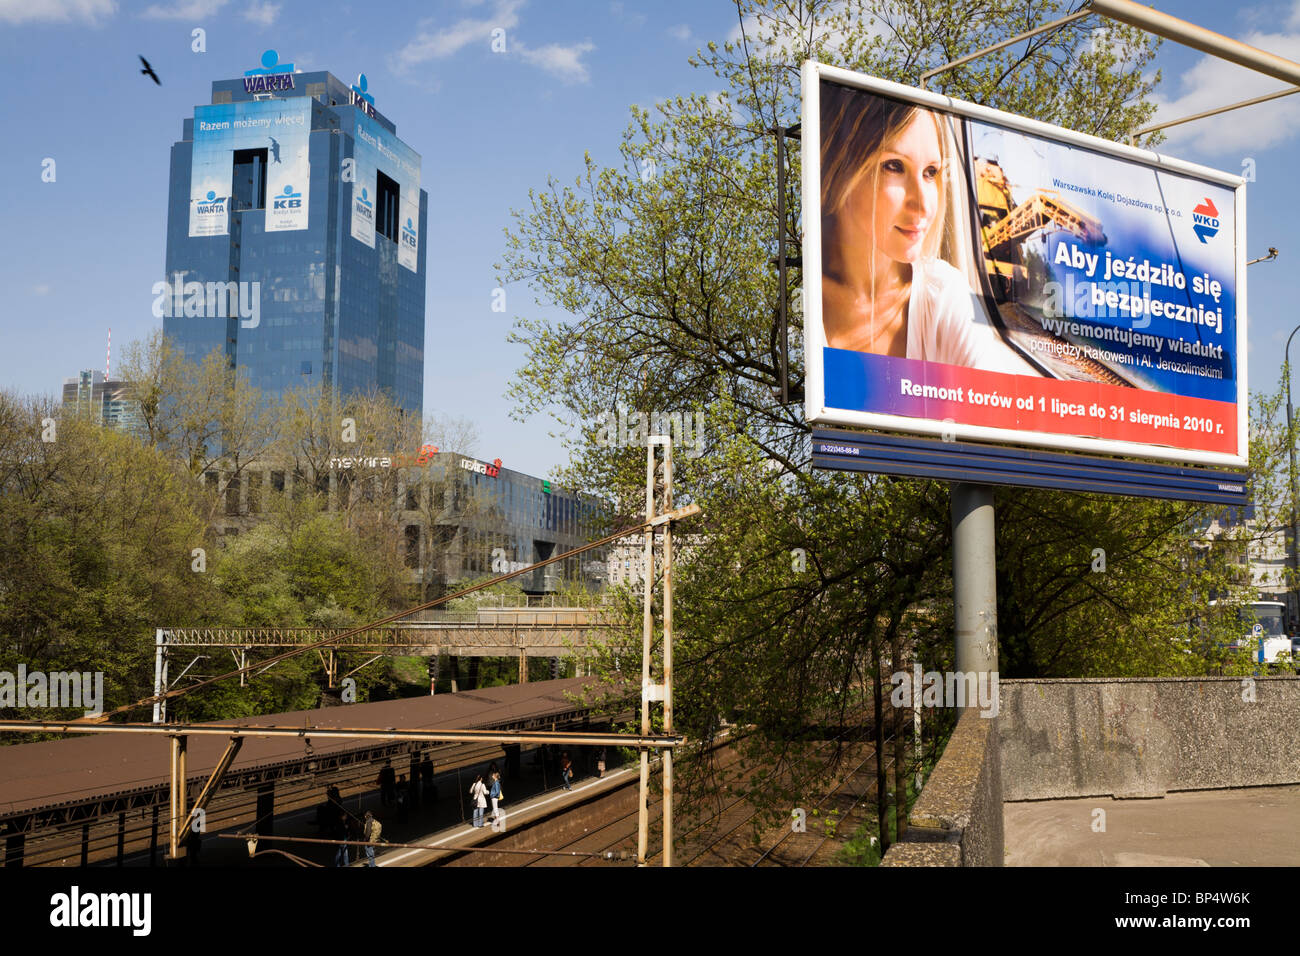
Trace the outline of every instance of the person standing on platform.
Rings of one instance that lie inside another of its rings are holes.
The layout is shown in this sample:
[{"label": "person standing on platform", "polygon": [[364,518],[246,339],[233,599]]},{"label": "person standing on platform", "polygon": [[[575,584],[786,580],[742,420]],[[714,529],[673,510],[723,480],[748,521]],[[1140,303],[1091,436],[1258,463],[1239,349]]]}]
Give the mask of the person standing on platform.
[{"label": "person standing on platform", "polygon": [[349,866],[348,829],[348,813],[339,802],[332,804],[333,820],[331,830],[331,839],[338,841],[333,863],[334,867],[345,867]]},{"label": "person standing on platform", "polygon": [[388,760],[380,772],[376,781],[381,791],[381,802],[384,807],[392,806],[396,800],[396,773]]},{"label": "person standing on platform", "polygon": [[573,774],[572,763],[567,751],[562,754],[561,761],[561,774],[563,785],[565,790],[573,790],[570,784]]},{"label": "person standing on platform", "polygon": [[469,791],[474,800],[473,826],[480,829],[483,825],[484,817],[487,804],[487,796],[488,790],[484,783],[482,774],[478,774]]},{"label": "person standing on platform", "polygon": [[408,788],[405,775],[401,775],[395,788],[395,797],[397,808],[397,822],[402,823],[407,822],[408,817],[407,813],[408,801]]},{"label": "person standing on platform", "polygon": [[598,778],[603,778],[606,768],[606,748],[602,747],[597,752],[597,761],[596,765]]},{"label": "person standing on platform", "polygon": [[499,771],[493,771],[490,778],[491,782],[489,794],[491,802],[492,816],[492,822],[495,826],[499,818],[499,803],[502,797],[501,776]]},{"label": "person standing on platform", "polygon": [[363,838],[366,843],[365,851],[368,867],[375,867],[375,849],[372,844],[379,842],[382,826],[374,816],[372,811],[367,810],[364,815]]},{"label": "person standing on platform", "polygon": [[425,754],[418,767],[421,785],[422,798],[425,805],[433,804],[436,800],[436,790],[434,784],[434,765],[429,755]]}]

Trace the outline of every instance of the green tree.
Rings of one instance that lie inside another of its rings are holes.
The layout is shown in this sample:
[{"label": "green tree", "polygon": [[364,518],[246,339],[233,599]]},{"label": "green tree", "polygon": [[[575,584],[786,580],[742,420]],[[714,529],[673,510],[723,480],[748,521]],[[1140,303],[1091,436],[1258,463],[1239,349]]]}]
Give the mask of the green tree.
[{"label": "green tree", "polygon": [[154,633],[157,626],[211,624],[222,602],[209,576],[194,571],[195,549],[205,547],[203,516],[209,503],[196,483],[179,473],[164,455],[126,435],[61,412],[48,402],[0,393],[0,549],[6,558],[0,564],[0,670],[13,671],[19,662],[34,670],[104,671],[105,706],[120,705],[152,693]]},{"label": "green tree", "polygon": [[[678,726],[696,741],[711,740],[722,716],[758,729],[742,745],[751,763],[769,767],[746,789],[783,818],[795,798],[832,772],[839,754],[798,744],[830,727],[890,721],[899,713],[862,714],[889,689],[888,673],[914,658],[929,668],[951,662],[952,619],[948,488],[931,482],[812,471],[803,408],[774,398],[780,361],[773,309],[781,292],[792,295],[791,384],[796,396],[802,389],[801,318],[794,271],[789,289],[778,290],[775,270],[776,178],[772,129],[799,121],[799,64],[809,58],[914,85],[922,72],[1065,13],[1065,5],[1041,0],[985,0],[981,2],[736,0],[742,39],[700,51],[692,62],[723,81],[724,92],[679,97],[648,110],[636,107],[613,164],[587,155],[573,186],[551,178],[508,232],[502,272],[507,281],[526,281],[559,317],[520,317],[513,337],[528,353],[509,390],[522,413],[544,407],[577,429],[564,479],[579,488],[613,495],[627,515],[641,509],[645,449],[610,447],[603,417],[618,410],[707,413],[704,457],[676,456],[677,504],[695,500],[705,513],[689,525],[699,544],[678,569]],[[1200,666],[1181,655],[1190,622],[1204,606],[1207,587],[1178,588],[1197,552],[1189,539],[1206,510],[1156,501],[1005,489],[998,492],[999,610],[1007,661],[1017,673],[1183,673]],[[1106,137],[1121,138],[1151,117],[1154,84],[1143,73],[1157,44],[1134,29],[1079,22],[938,77],[933,90]],[[605,651],[604,669],[632,677],[640,657],[639,632]],[[719,783],[705,760],[679,779],[688,792],[715,792]],[[1091,576],[1092,548],[1107,549],[1109,578]],[[792,185],[785,228],[793,235],[801,211]],[[797,153],[787,183],[799,183]],[[881,770],[879,819],[886,817]],[[640,619],[629,596],[629,620]]]}]

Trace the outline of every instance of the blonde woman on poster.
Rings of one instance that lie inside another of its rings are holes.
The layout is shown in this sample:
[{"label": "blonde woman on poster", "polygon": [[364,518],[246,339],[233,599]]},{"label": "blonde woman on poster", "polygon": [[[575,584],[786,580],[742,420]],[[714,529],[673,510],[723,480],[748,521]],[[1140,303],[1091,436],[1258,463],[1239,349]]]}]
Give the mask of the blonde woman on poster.
[{"label": "blonde woman on poster", "polygon": [[995,370],[1028,373],[1033,371],[996,338],[970,285],[971,255],[962,240],[967,222],[959,184],[959,157],[942,116],[922,107],[828,84],[822,85],[822,256],[823,322],[828,347]]}]

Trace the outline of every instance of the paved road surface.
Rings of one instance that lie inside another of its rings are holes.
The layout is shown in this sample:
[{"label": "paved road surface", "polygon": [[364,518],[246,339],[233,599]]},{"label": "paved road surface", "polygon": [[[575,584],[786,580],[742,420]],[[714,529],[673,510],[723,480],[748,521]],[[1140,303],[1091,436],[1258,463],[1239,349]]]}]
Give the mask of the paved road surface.
[{"label": "paved road surface", "polygon": [[[1176,793],[1157,799],[1114,800],[1108,797],[1012,803],[1003,804],[1007,866],[1300,866],[1300,785]],[[1105,811],[1105,832],[1093,832],[1097,809]]]}]

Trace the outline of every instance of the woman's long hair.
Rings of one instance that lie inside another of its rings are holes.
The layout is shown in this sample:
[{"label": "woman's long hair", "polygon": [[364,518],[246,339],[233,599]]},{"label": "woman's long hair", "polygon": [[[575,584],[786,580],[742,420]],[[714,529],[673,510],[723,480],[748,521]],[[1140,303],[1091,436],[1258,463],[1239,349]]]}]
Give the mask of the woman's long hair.
[{"label": "woman's long hair", "polygon": [[[836,221],[853,193],[869,175],[872,196],[877,195],[880,170],[880,157],[886,145],[894,141],[921,112],[935,121],[942,165],[938,179],[937,208],[922,245],[921,257],[942,259],[957,268],[973,288],[979,288],[980,276],[971,243],[971,223],[967,200],[970,189],[953,117],[912,104],[829,82],[822,82],[820,92],[821,142],[822,269],[825,275],[839,239]],[[875,277],[872,273],[872,324],[876,322],[874,294]],[[870,266],[874,274],[874,254]]]},{"label": "woman's long hair", "polygon": [[938,206],[921,248],[925,258],[937,257],[944,251],[945,227],[952,189],[953,155],[949,134],[940,116],[925,108],[831,83],[823,83],[821,89],[821,199],[824,236],[833,234],[834,221],[854,191],[870,175],[872,196],[878,188],[880,157],[886,144],[893,142],[920,113],[931,116],[935,122],[943,168],[938,180]]}]

